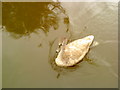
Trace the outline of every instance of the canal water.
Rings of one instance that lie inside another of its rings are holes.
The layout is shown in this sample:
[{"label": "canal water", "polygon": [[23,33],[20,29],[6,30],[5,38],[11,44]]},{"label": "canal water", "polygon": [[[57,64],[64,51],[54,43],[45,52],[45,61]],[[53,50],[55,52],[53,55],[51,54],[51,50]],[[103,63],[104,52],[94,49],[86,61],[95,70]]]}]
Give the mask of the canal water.
[{"label": "canal water", "polygon": [[[2,8],[2,22],[3,26],[2,35],[2,85],[3,88],[117,88],[118,86],[118,4],[111,2],[63,2],[59,3],[41,2],[38,3],[28,2],[17,3],[13,2],[4,2]],[[84,60],[76,66],[68,68],[60,68],[54,64],[54,60],[56,56],[56,50],[58,47],[58,43],[61,38],[66,37],[70,40],[78,39],[91,34],[95,36],[95,40],[100,44],[98,46],[92,47]]]}]

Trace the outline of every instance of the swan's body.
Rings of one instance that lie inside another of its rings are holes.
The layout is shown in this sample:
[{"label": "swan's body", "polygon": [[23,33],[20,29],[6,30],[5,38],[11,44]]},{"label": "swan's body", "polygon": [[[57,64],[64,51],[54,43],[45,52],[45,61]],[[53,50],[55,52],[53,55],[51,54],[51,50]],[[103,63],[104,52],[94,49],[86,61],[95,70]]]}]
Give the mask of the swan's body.
[{"label": "swan's body", "polygon": [[56,59],[55,58],[55,62],[58,66],[69,67],[67,66],[72,66],[76,64],[81,61],[89,50],[90,46],[92,43],[94,39],[94,36],[92,35],[88,36],[87,36],[81,39],[76,40],[68,44],[67,43],[67,39],[64,40],[60,50]]}]

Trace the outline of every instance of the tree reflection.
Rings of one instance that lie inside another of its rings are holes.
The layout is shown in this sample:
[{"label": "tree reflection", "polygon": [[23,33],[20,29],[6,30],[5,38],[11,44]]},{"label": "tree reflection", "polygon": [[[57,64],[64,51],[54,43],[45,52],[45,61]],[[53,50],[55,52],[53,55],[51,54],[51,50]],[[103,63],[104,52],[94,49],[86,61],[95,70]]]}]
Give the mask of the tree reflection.
[{"label": "tree reflection", "polygon": [[[3,22],[2,20],[3,27],[4,25],[7,31],[12,33],[12,36],[16,37],[14,38],[19,38],[23,36],[29,35],[31,33],[36,31],[34,30],[40,30],[40,29],[44,31],[44,33],[50,32],[49,31],[50,27],[53,27],[55,31],[59,26],[59,23],[58,25],[59,20],[58,15],[58,11],[56,10],[57,11],[53,10],[57,7],[57,10],[58,8],[60,12],[61,10],[65,15],[65,13],[64,9],[60,6],[60,3],[56,2],[3,2],[2,9],[3,9],[2,14],[2,18]],[[67,19],[65,17],[65,25]]]}]

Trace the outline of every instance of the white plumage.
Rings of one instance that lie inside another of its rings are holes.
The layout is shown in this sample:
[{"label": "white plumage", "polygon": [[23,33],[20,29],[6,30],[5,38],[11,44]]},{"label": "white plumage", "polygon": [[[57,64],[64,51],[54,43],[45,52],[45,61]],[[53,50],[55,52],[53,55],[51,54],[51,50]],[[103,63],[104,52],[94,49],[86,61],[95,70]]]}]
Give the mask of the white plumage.
[{"label": "white plumage", "polygon": [[89,50],[89,48],[92,43],[94,39],[94,36],[92,35],[88,36],[87,36],[81,39],[76,40],[68,44],[65,42],[67,42],[66,39],[64,40],[62,45],[60,49],[60,53],[59,51],[57,58],[56,57],[55,62],[58,66],[69,67],[67,66],[72,66],[76,64],[81,61]]}]

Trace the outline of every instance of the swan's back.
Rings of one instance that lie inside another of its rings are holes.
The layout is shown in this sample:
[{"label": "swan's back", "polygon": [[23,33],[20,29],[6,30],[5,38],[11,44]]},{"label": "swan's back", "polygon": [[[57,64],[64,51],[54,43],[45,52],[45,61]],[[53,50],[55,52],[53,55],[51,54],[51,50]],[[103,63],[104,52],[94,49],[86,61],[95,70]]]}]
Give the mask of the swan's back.
[{"label": "swan's back", "polygon": [[55,61],[58,66],[72,66],[79,62],[80,61],[81,61],[88,51],[91,44],[92,44],[94,37],[95,36],[92,35],[85,37],[81,39],[76,40],[70,43],[63,47],[65,48],[59,52],[57,57]]}]

